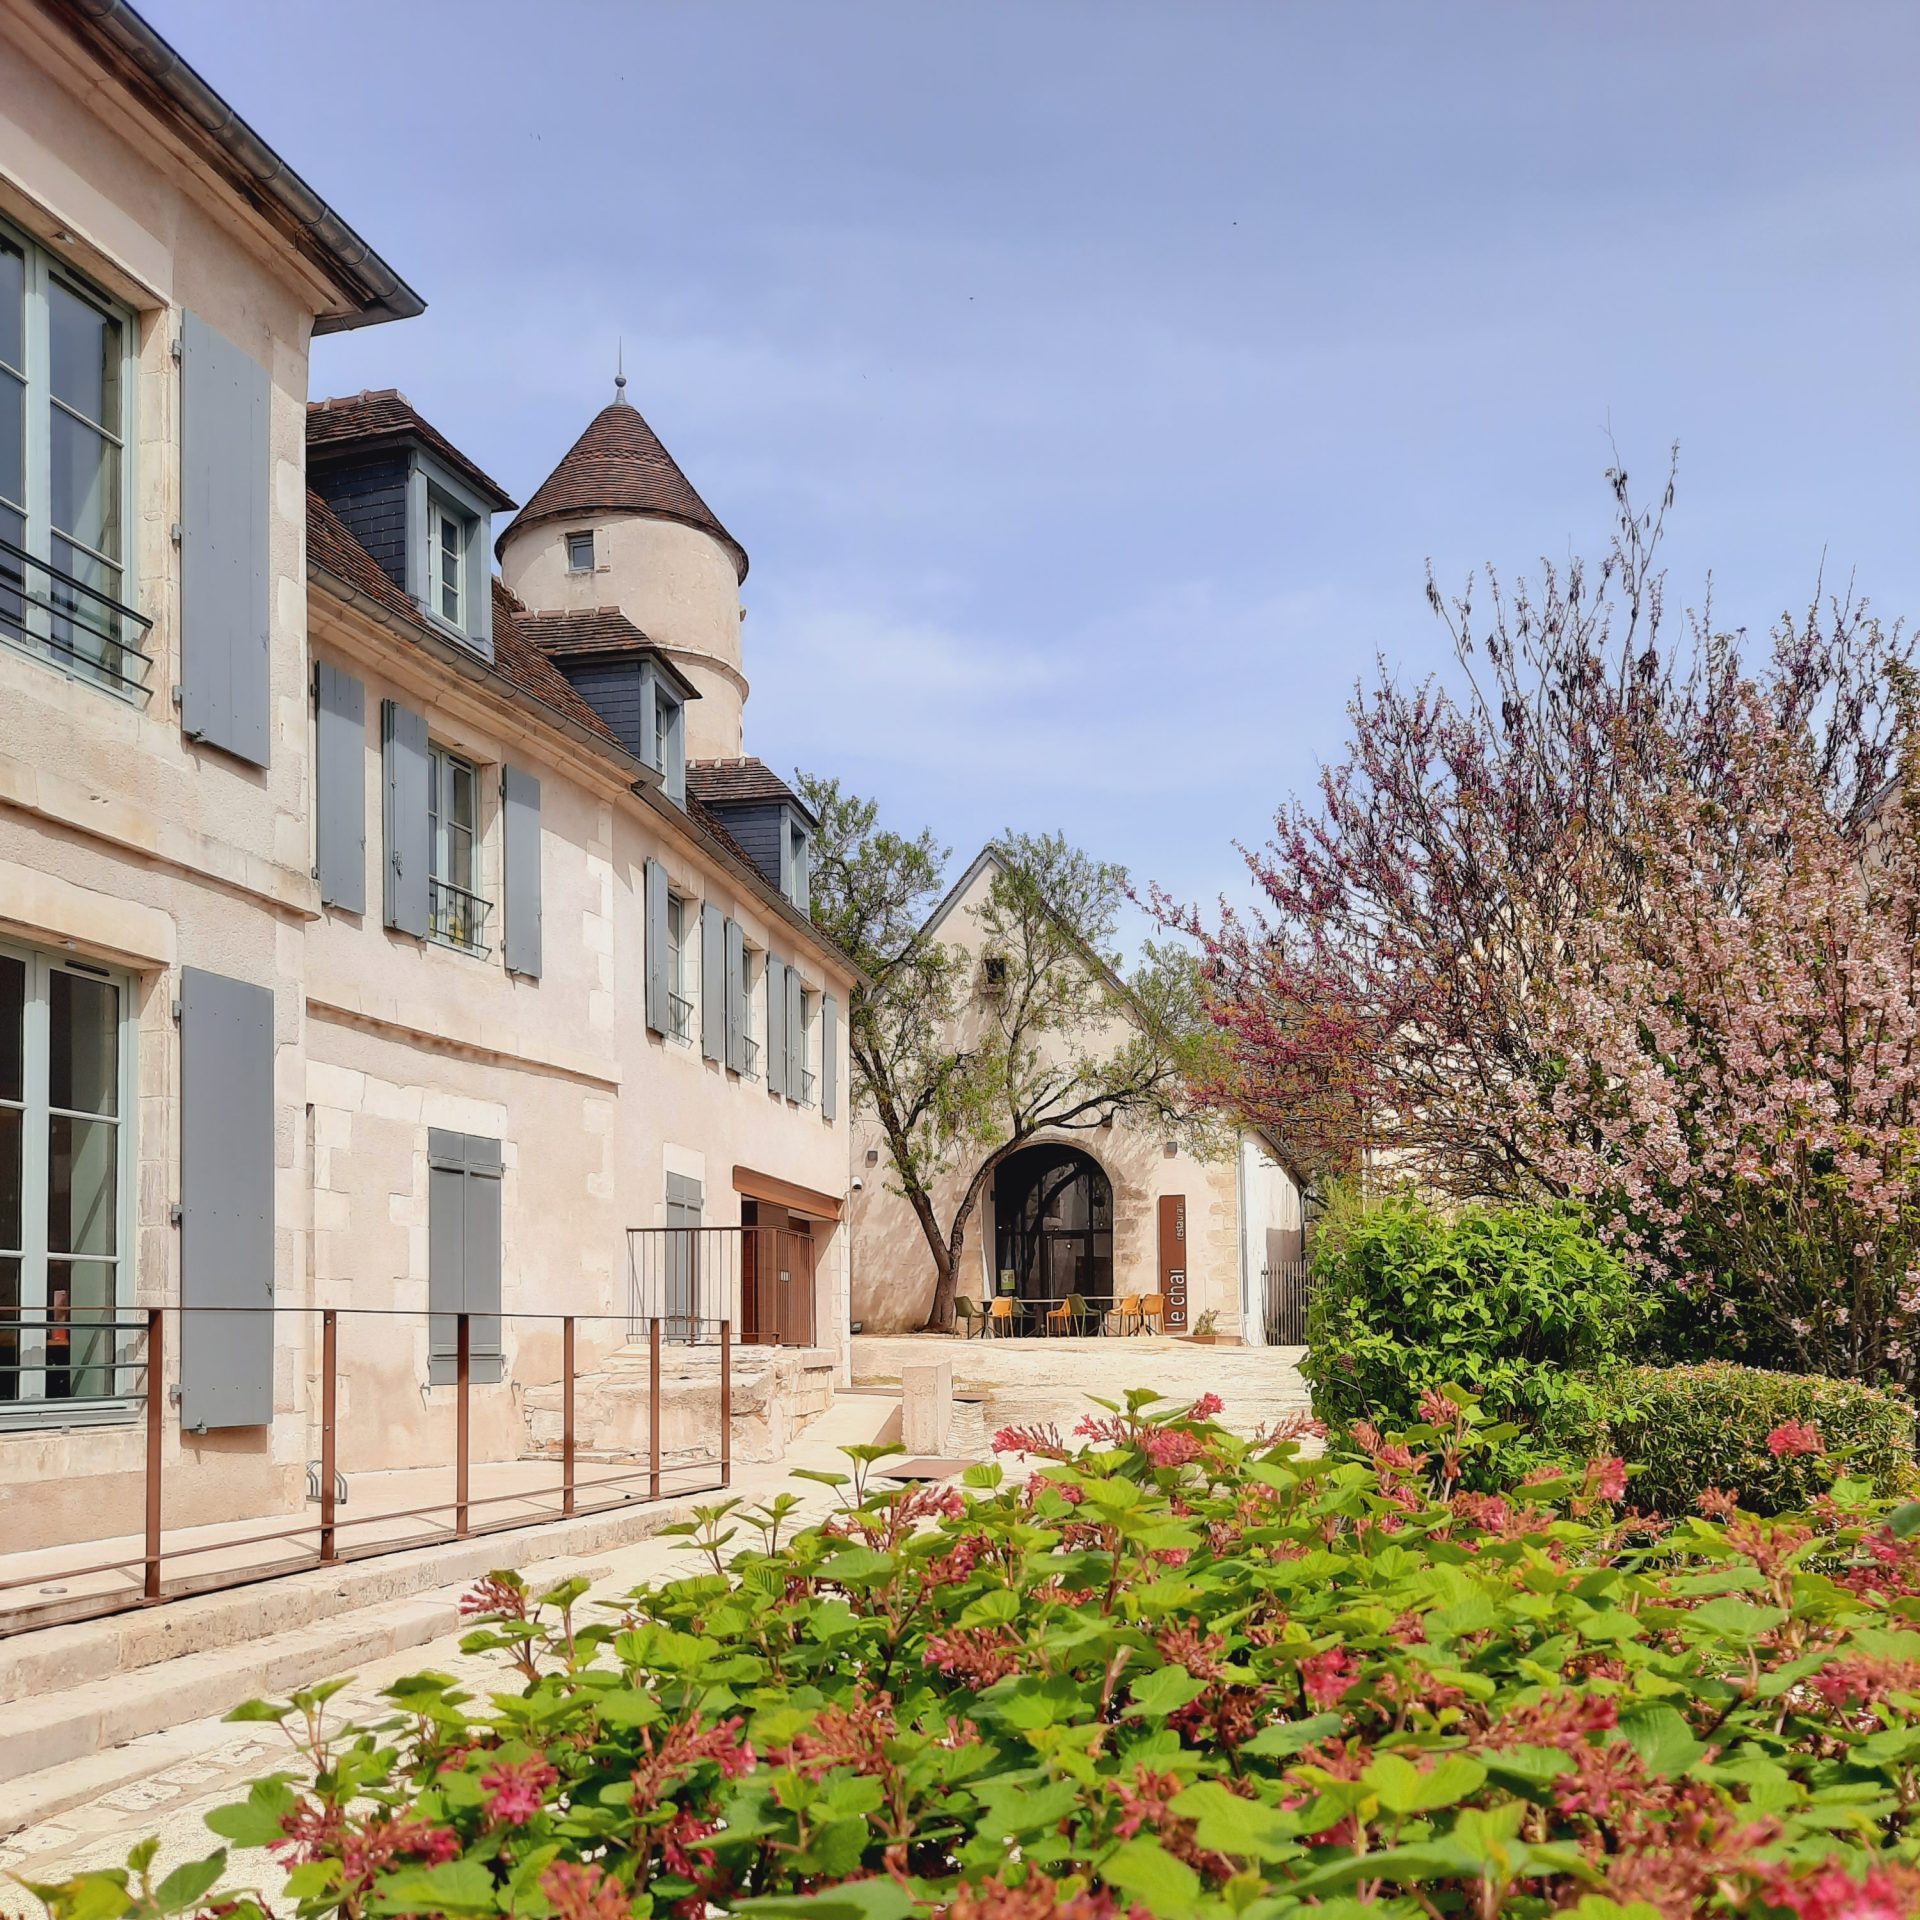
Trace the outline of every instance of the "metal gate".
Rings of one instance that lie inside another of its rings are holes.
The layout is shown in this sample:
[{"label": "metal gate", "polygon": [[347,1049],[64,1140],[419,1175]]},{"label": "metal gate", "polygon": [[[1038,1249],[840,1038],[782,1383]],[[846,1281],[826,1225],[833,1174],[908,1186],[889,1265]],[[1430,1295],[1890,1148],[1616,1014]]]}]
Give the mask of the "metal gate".
[{"label": "metal gate", "polygon": [[1270,1261],[1262,1270],[1264,1335],[1268,1346],[1302,1346],[1306,1344],[1308,1307],[1311,1290],[1311,1267],[1304,1258]]}]

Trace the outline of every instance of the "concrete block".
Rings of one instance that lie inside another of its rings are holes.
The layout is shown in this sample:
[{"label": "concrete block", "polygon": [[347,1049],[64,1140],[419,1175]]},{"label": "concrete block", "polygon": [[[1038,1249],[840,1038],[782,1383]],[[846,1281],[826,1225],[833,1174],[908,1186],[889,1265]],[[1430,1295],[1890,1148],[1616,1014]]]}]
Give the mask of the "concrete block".
[{"label": "concrete block", "polygon": [[952,1361],[944,1359],[936,1362],[907,1365],[902,1371],[902,1441],[910,1455],[942,1457],[949,1452],[953,1402]]},{"label": "concrete block", "polygon": [[93,1689],[80,1689],[12,1703],[0,1709],[0,1784],[96,1753],[103,1743],[99,1703],[80,1699],[80,1693],[96,1691],[98,1682]]}]

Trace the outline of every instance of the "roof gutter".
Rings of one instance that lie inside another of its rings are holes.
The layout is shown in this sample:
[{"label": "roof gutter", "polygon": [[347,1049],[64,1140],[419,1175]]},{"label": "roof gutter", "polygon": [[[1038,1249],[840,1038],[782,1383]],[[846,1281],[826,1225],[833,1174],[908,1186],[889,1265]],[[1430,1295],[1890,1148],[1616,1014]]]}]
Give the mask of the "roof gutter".
[{"label": "roof gutter", "polygon": [[209,157],[266,216],[280,227],[350,295],[356,304],[348,313],[317,315],[314,332],[328,333],[420,315],[426,302],[292,169],[126,0],[57,0],[85,33],[127,64],[175,118],[185,121],[210,149]]}]

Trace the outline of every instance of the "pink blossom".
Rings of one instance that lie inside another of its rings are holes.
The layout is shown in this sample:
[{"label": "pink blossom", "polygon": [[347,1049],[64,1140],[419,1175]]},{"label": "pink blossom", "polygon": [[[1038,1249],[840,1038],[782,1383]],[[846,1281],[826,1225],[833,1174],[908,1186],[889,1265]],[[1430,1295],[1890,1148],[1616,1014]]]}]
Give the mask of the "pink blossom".
[{"label": "pink blossom", "polygon": [[557,1920],[626,1920],[632,1910],[628,1896],[620,1883],[594,1864],[576,1864],[556,1860],[541,1876],[540,1888],[554,1907]]},{"label": "pink blossom", "polygon": [[1889,1870],[1872,1868],[1863,1879],[1857,1879],[1840,1865],[1828,1865],[1809,1877],[1793,1880],[1774,1878],[1766,1888],[1768,1901],[1805,1920],[1909,1920],[1914,1911],[1911,1886],[1905,1889]]},{"label": "pink blossom", "polygon": [[1198,1397],[1189,1409],[1187,1417],[1194,1420],[1211,1418],[1219,1415],[1224,1409],[1224,1403],[1220,1396],[1210,1391]]},{"label": "pink blossom", "polygon": [[1306,1699],[1313,1708],[1321,1709],[1337,1705],[1352,1688],[1358,1677],[1358,1670],[1350,1654],[1343,1648],[1336,1647],[1308,1656],[1299,1663],[1299,1670]]},{"label": "pink blossom", "polygon": [[1815,1426],[1789,1420],[1778,1424],[1767,1436],[1766,1445],[1776,1459],[1800,1456],[1816,1456],[1824,1453],[1824,1442]]},{"label": "pink blossom", "polygon": [[491,1826],[523,1825],[542,1810],[544,1791],[559,1779],[557,1771],[543,1760],[530,1760],[516,1763],[503,1763],[482,1774],[479,1785],[488,1796],[488,1819]]},{"label": "pink blossom", "polygon": [[1625,1495],[1627,1480],[1624,1460],[1618,1455],[1589,1461],[1586,1468],[1585,1489],[1589,1496],[1617,1504]]}]

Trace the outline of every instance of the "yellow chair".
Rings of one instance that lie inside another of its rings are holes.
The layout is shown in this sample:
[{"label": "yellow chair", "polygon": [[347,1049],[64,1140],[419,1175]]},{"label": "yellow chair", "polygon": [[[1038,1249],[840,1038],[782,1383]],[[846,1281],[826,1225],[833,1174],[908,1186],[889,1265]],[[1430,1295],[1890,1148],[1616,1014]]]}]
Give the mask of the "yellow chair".
[{"label": "yellow chair", "polygon": [[987,1332],[1003,1336],[1014,1331],[1014,1300],[1005,1295],[994,1298],[990,1305]]},{"label": "yellow chair", "polygon": [[1109,1316],[1111,1320],[1117,1321],[1117,1332],[1123,1335],[1133,1330],[1140,1318],[1142,1303],[1139,1295],[1129,1295],[1122,1298]]},{"label": "yellow chair", "polygon": [[1050,1334],[1070,1332],[1073,1313],[1071,1302],[1064,1299],[1047,1310],[1044,1316],[1043,1331]]},{"label": "yellow chair", "polygon": [[1141,1330],[1165,1333],[1166,1300],[1164,1296],[1156,1293],[1144,1296],[1139,1304]]}]

